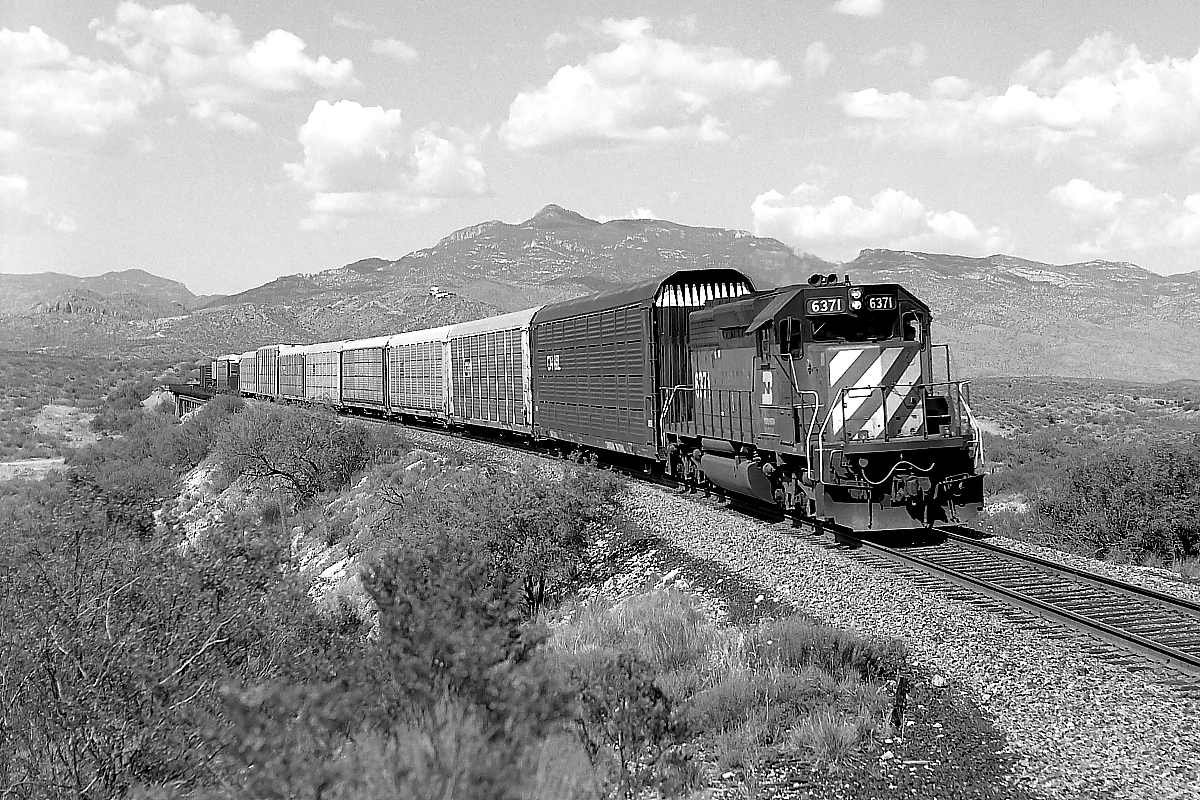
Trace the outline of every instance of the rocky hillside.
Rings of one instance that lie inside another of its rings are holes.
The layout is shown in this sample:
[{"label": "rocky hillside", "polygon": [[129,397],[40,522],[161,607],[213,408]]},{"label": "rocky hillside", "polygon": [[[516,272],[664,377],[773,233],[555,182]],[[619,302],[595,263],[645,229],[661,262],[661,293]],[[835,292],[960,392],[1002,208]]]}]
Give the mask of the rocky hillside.
[{"label": "rocky hillside", "polygon": [[[384,334],[461,321],[582,295],[680,269],[721,266],[739,269],[769,283],[775,275],[807,275],[806,264],[829,267],[825,262],[796,254],[777,240],[760,238],[743,231],[692,227],[656,220],[615,220],[603,224],[552,204],[522,223],[486,222],[454,232],[433,246],[391,261],[375,257],[314,274],[288,275],[236,295],[202,298],[149,288],[140,298],[144,306],[159,297],[171,303],[154,311],[129,304],[134,292],[110,277],[107,287],[80,282],[101,279],[72,279],[74,295],[64,296],[63,276],[45,273],[40,284],[13,296],[0,311],[0,334],[16,347],[67,352],[112,353],[156,351],[183,354],[240,351],[268,342],[306,342]],[[97,313],[79,314],[81,307]]]},{"label": "rocky hillside", "polygon": [[92,277],[79,277],[51,272],[26,275],[0,274],[0,316],[15,316],[33,314],[79,314],[92,317],[151,318],[186,312],[188,306],[196,297],[182,284],[136,268]]},{"label": "rocky hillside", "polygon": [[1098,261],[1058,266],[998,255],[985,258],[866,249],[854,261],[838,265],[794,252],[779,241],[734,230],[692,227],[659,220],[612,220],[603,224],[552,204],[522,223],[485,222],[455,231],[432,246],[395,260],[372,258],[314,274],[285,276],[237,295],[197,298],[180,284],[135,270],[82,279],[53,273],[31,276],[0,276],[0,339],[12,348],[98,354],[145,353],[188,355],[245,350],[267,342],[307,342],[384,334],[449,323],[573,297],[681,269],[721,266],[743,270],[762,288],[804,281],[813,271],[849,273],[855,281],[894,281],[910,287],[935,310],[939,340],[951,342],[960,372],[971,375],[1062,375],[1156,381],[1200,376],[1200,272],[1164,278],[1132,264]]},{"label": "rocky hillside", "polygon": [[205,304],[203,308],[223,308],[246,303],[269,305],[334,300],[349,294],[366,295],[403,288],[426,290],[432,286],[510,310],[598,291],[680,269],[727,267],[742,270],[769,284],[830,265],[820,259],[798,255],[778,240],[758,237],[744,231],[686,226],[661,220],[617,220],[601,223],[555,205],[548,205],[532,218],[517,224],[489,221],[455,231],[430,248],[418,250],[394,261],[373,258],[311,275],[286,276],[237,295],[220,298]]},{"label": "rocky hillside", "polygon": [[951,342],[959,368],[973,375],[1061,375],[1154,381],[1200,376],[1200,272],[1164,277],[1129,263],[1095,261],[1059,266],[999,255],[984,258],[866,249],[853,261],[839,267],[839,272],[849,272],[853,280],[898,282],[911,288],[934,309],[938,340]]}]

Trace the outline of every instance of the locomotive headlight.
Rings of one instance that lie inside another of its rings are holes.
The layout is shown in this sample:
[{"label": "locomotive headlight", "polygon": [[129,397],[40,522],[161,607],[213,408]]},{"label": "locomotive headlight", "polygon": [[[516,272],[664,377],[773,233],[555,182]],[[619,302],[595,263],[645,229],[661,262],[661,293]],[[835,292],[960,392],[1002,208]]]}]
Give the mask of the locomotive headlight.
[{"label": "locomotive headlight", "polygon": [[862,301],[855,299],[850,300],[850,308],[853,310],[860,310],[862,307]]},{"label": "locomotive headlight", "polygon": [[852,287],[849,292],[850,297],[854,300],[859,300],[862,296],[862,289],[859,287]]}]

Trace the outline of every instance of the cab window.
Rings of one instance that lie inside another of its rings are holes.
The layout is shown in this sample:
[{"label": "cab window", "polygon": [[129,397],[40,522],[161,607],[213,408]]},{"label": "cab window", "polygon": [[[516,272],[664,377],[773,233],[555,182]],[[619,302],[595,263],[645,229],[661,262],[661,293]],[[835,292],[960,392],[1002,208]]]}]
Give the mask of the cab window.
[{"label": "cab window", "polygon": [[896,337],[897,314],[895,310],[876,312],[861,312],[855,315],[812,316],[808,318],[809,336],[810,340],[820,342],[843,341],[877,341]]},{"label": "cab window", "polygon": [[913,312],[907,312],[903,315],[902,334],[905,341],[921,342],[923,339],[923,322],[919,315]]}]

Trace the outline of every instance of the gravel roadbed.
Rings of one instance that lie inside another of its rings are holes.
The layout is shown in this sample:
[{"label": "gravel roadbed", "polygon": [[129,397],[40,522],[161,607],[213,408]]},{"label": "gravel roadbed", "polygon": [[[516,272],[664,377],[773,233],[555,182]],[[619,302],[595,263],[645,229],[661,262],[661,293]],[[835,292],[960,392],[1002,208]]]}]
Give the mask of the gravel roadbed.
[{"label": "gravel roadbed", "polygon": [[700,560],[727,572],[732,584],[756,586],[764,601],[786,602],[831,624],[871,635],[903,638],[918,669],[941,678],[996,726],[1012,755],[1009,783],[1014,797],[1028,793],[1057,798],[1200,798],[1200,702],[1123,667],[1075,649],[1072,642],[1051,637],[1059,628],[1029,617],[1027,625],[936,591],[923,589],[907,579],[846,557],[818,539],[794,535],[728,511],[670,495],[646,484],[629,485],[627,516],[644,530],[653,533],[687,559]]},{"label": "gravel roadbed", "polygon": [[[1200,701],[1081,648],[1078,638],[1053,625],[1016,612],[998,612],[961,598],[962,592],[925,589],[895,572],[858,561],[830,546],[827,539],[797,535],[690,497],[678,497],[651,485],[631,482],[624,500],[628,522],[640,529],[649,549],[639,563],[644,572],[680,570],[694,589],[716,597],[725,614],[735,620],[794,608],[831,624],[869,635],[901,638],[909,648],[915,675],[910,718],[903,737],[866,769],[850,769],[845,780],[814,773],[807,764],[775,765],[763,778],[761,796],[819,798],[925,797],[1054,798],[1200,798]],[[475,456],[489,462],[548,464],[536,456],[410,428],[410,438],[429,448]],[[1096,653],[1112,652],[1097,644]],[[722,791],[717,796],[744,796]]]}]

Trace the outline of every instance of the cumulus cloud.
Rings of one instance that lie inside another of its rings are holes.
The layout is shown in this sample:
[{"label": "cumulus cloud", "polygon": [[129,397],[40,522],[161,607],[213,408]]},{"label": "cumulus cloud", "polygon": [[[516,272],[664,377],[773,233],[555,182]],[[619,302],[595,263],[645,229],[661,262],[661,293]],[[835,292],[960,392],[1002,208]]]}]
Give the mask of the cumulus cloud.
[{"label": "cumulus cloud", "polygon": [[722,141],[728,138],[715,109],[719,104],[748,96],[768,97],[789,85],[791,80],[776,59],[753,59],[728,48],[695,46],[655,36],[646,17],[627,20],[605,20],[599,27],[600,34],[617,41],[614,49],[589,56],[583,64],[562,66],[543,88],[520,93],[511,103],[508,116],[500,135],[511,150],[532,150],[565,145],[612,143],[653,145],[682,141]]},{"label": "cumulus cloud", "polygon": [[1049,51],[1026,60],[1014,73],[1015,82],[1002,91],[976,86],[954,75],[937,79],[919,96],[903,91],[884,93],[873,87],[838,96],[844,113],[852,119],[851,131],[877,139],[955,147],[977,147],[1032,151],[1040,158],[1057,151],[1082,154],[1117,168],[1162,157],[1179,158],[1200,148],[1200,52],[1190,59],[1165,57],[1156,61],[1146,59],[1135,45],[1124,45],[1106,33],[1087,40],[1058,67]]},{"label": "cumulus cloud", "polygon": [[655,212],[648,208],[639,206],[622,214],[611,216],[603,214],[595,215],[595,217],[598,221],[603,223],[615,220],[654,220],[661,219]]},{"label": "cumulus cloud", "polygon": [[906,64],[914,68],[922,67],[928,57],[928,49],[922,42],[914,42],[905,47],[895,46],[884,48],[874,53],[866,59],[867,63],[878,65],[882,64],[897,63]]},{"label": "cumulus cloud", "polygon": [[448,198],[483,195],[488,191],[485,169],[475,153],[477,145],[463,132],[452,128],[444,135],[429,127],[406,133],[400,110],[368,107],[346,100],[331,104],[323,100],[317,102],[297,135],[305,157],[301,162],[284,164],[285,173],[296,183],[313,194],[309,204],[310,215],[300,222],[304,229],[343,227],[351,217],[431,207]]},{"label": "cumulus cloud", "polygon": [[130,63],[141,71],[161,76],[164,82],[183,98],[190,115],[206,123],[241,131],[255,131],[260,125],[241,111],[270,97],[323,89],[344,88],[358,85],[350,59],[332,60],[327,56],[311,57],[305,53],[306,43],[292,32],[276,29],[249,45],[245,44],[241,33],[229,16],[202,12],[189,3],[166,6],[152,10],[130,1],[119,4],[112,25],[93,20],[97,38],[118,48]]},{"label": "cumulus cloud", "polygon": [[0,174],[0,219],[4,220],[6,229],[14,230],[43,227],[61,233],[72,233],[78,228],[75,220],[68,216],[45,209],[42,204],[32,197],[29,190],[29,181],[24,175],[14,174]]},{"label": "cumulus cloud", "polygon": [[804,67],[806,78],[811,81],[823,75],[828,71],[833,59],[832,55],[823,41],[814,41],[806,48],[804,60]]},{"label": "cumulus cloud", "polygon": [[404,63],[413,63],[419,56],[419,52],[403,41],[391,37],[374,41],[371,45],[371,52],[388,56]]},{"label": "cumulus cloud", "polygon": [[832,11],[846,15],[862,17],[871,17],[880,15],[883,10],[883,0],[839,0],[830,7]]},{"label": "cumulus cloud", "polygon": [[844,195],[835,197],[823,203],[816,200],[817,188],[810,184],[800,184],[789,198],[774,189],[759,195],[752,205],[755,234],[765,236],[772,236],[800,249],[835,259],[849,259],[864,247],[877,247],[916,250],[947,250],[957,252],[994,252],[1004,244],[1004,238],[998,228],[980,230],[968,216],[955,210],[937,211],[927,209],[921,201],[900,190],[889,188],[875,194],[865,206]]},{"label": "cumulus cloud", "polygon": [[580,37],[575,34],[570,34],[556,29],[547,35],[543,42],[545,50],[551,50],[566,46],[579,41]]},{"label": "cumulus cloud", "polygon": [[0,174],[0,207],[7,209],[14,209],[23,205],[27,201],[29,185],[28,179],[22,175],[16,174],[8,175]]},{"label": "cumulus cloud", "polygon": [[1076,178],[1050,190],[1048,198],[1066,210],[1078,236],[1073,246],[1075,251],[1088,256],[1116,257],[1153,250],[1176,250],[1193,258],[1200,253],[1200,193],[1189,195],[1181,202],[1166,194],[1152,197],[1130,197],[1118,190],[1102,190],[1087,180]]},{"label": "cumulus cloud", "polygon": [[31,27],[24,32],[0,28],[0,149],[15,149],[20,136],[39,140],[59,140],[71,137],[97,138],[118,127],[135,123],[144,107],[161,96],[161,85],[157,80],[123,66],[72,54],[68,46],[52,38],[39,27]]},{"label": "cumulus cloud", "polygon": [[1118,208],[1125,198],[1121,191],[1105,191],[1099,189],[1089,181],[1079,178],[1070,180],[1067,184],[1054,187],[1050,192],[1050,198],[1069,210],[1077,217],[1083,219],[1106,218],[1114,216]]}]

